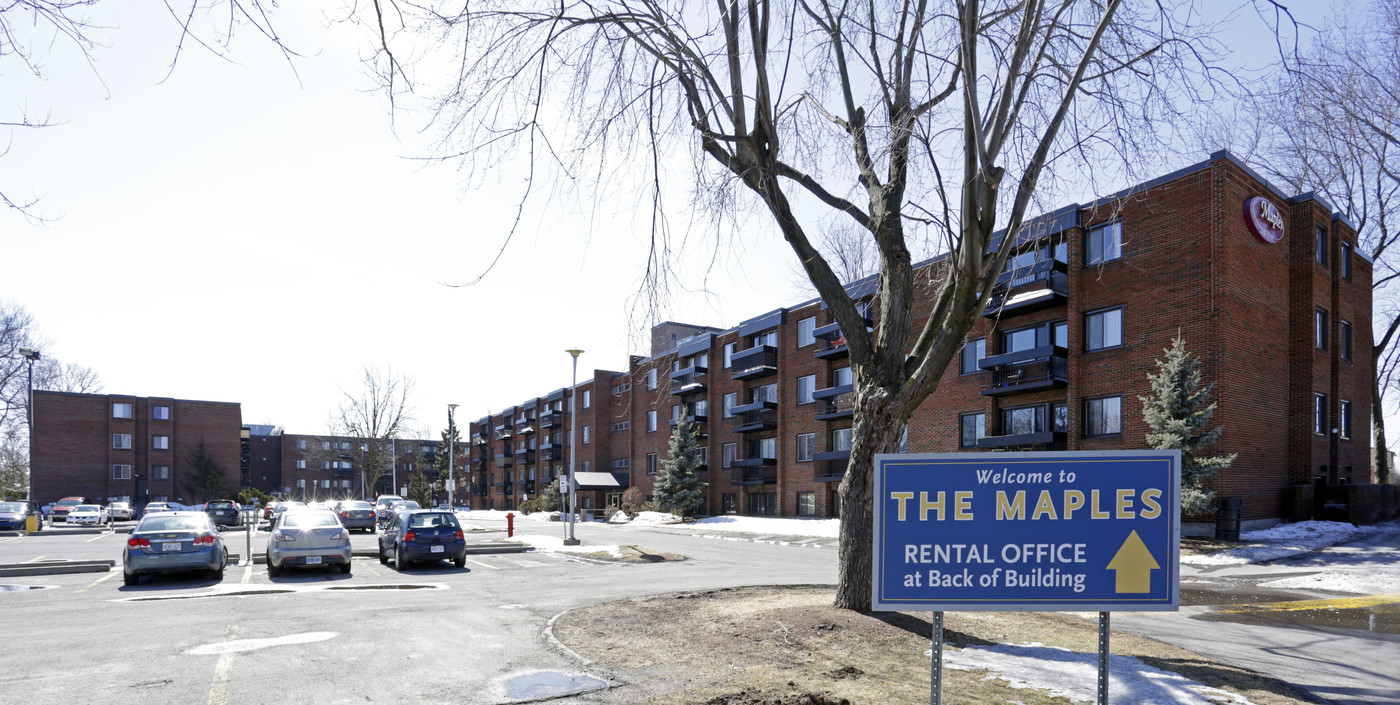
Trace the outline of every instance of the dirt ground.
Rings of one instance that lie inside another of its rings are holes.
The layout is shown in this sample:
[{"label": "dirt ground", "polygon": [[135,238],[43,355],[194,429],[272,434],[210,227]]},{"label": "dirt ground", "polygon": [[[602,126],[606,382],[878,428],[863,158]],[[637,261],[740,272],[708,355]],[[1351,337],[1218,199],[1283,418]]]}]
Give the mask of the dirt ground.
[{"label": "dirt ground", "polygon": [[[600,702],[692,705],[865,705],[930,702],[930,613],[858,613],[831,608],[833,593],[829,585],[726,589],[629,599],[573,610],[556,620],[553,633],[561,642],[607,671],[617,686],[596,696]],[[1097,623],[1091,616],[1065,613],[980,613],[945,613],[945,647],[1038,642],[1086,653],[1096,653]],[[1238,693],[1257,705],[1302,705],[1310,701],[1290,686],[1162,643],[1115,631],[1110,640],[1112,653],[1135,656],[1157,668],[1172,671],[1209,686]],[[943,702],[966,705],[1018,702],[1027,705],[1064,705],[1070,701],[1033,690],[1015,689],[986,673],[943,669]]]}]

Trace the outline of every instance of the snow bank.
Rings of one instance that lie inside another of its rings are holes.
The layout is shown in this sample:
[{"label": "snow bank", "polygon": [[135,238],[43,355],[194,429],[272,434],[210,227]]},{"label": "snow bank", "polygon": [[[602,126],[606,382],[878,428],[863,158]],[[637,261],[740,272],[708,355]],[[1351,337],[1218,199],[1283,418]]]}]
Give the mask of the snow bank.
[{"label": "snow bank", "polygon": [[835,538],[839,536],[840,519],[805,519],[740,516],[720,516],[700,520],[688,526],[707,531],[753,533],[757,534],[814,537]]},{"label": "snow bank", "polygon": [[1238,565],[1262,562],[1305,553],[1358,538],[1378,530],[1376,527],[1358,527],[1348,523],[1320,521],[1306,521],[1297,523],[1281,524],[1265,530],[1242,533],[1241,538],[1245,545],[1213,553],[1181,557],[1181,562],[1188,565],[1207,566]]},{"label": "snow bank", "polygon": [[682,523],[683,519],[676,515],[670,513],[656,512],[640,512],[636,517],[631,520],[632,525],[654,525],[677,524]]}]

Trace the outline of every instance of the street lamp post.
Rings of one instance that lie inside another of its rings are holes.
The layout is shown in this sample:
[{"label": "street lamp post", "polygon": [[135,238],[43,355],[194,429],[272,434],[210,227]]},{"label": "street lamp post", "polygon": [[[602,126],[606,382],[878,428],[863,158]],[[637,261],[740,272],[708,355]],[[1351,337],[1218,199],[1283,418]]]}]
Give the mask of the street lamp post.
[{"label": "street lamp post", "polygon": [[22,346],[19,350],[20,355],[27,360],[27,382],[26,419],[29,450],[27,480],[27,499],[34,501],[33,484],[34,465],[33,460],[33,395],[32,372],[34,362],[40,359],[40,352],[32,348]]},{"label": "street lamp post", "polygon": [[449,461],[447,491],[449,509],[455,511],[454,496],[455,485],[454,472],[455,433],[454,410],[458,405],[454,403],[448,403],[449,415],[448,443],[449,447]]},{"label": "street lamp post", "polygon": [[579,545],[580,541],[576,538],[574,533],[577,510],[576,504],[575,459],[577,448],[575,442],[576,412],[577,361],[580,354],[585,351],[576,348],[565,350],[572,356],[573,378],[569,396],[570,421],[567,507],[568,511],[567,536],[564,541],[564,545]]}]

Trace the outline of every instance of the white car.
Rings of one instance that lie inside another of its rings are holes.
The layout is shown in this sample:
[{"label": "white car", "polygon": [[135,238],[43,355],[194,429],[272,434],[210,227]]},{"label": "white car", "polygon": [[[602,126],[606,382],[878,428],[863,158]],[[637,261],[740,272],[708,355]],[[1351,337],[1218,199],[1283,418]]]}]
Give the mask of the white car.
[{"label": "white car", "polygon": [[108,505],[108,510],[113,520],[130,520],[134,518],[131,506],[128,502],[113,502]]},{"label": "white car", "polygon": [[109,523],[110,515],[107,508],[100,505],[84,504],[71,509],[67,517],[67,522],[71,525],[100,525]]}]

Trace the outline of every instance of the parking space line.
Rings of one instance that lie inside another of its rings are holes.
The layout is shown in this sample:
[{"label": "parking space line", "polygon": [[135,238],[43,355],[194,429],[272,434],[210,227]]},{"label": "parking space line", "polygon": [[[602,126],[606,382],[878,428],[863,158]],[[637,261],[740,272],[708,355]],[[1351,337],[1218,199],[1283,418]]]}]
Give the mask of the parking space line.
[{"label": "parking space line", "polygon": [[241,579],[241,583],[246,584],[250,582],[253,570],[254,565],[250,562],[246,567],[243,575]]},{"label": "parking space line", "polygon": [[87,542],[92,542],[100,540],[108,537],[114,534],[112,532],[105,532],[92,538],[84,540]]},{"label": "parking space line", "polygon": [[467,558],[466,561],[473,564],[486,568],[494,570],[498,570],[501,568],[480,562],[470,558]]},{"label": "parking space line", "polygon": [[12,537],[0,539],[0,543],[5,543],[15,541],[21,537],[15,536],[17,537]]},{"label": "parking space line", "polygon": [[47,556],[40,555],[26,561],[23,561],[23,563],[36,563],[44,559]]},{"label": "parking space line", "polygon": [[[216,665],[208,701],[208,705],[227,705],[233,653],[222,653],[218,658]],[[225,641],[231,641],[236,637],[238,630],[238,625],[229,625],[226,631]]]},{"label": "parking space line", "polygon": [[86,586],[78,589],[76,592],[83,592],[89,590],[99,584],[116,576],[119,573],[115,570],[110,572]]}]

